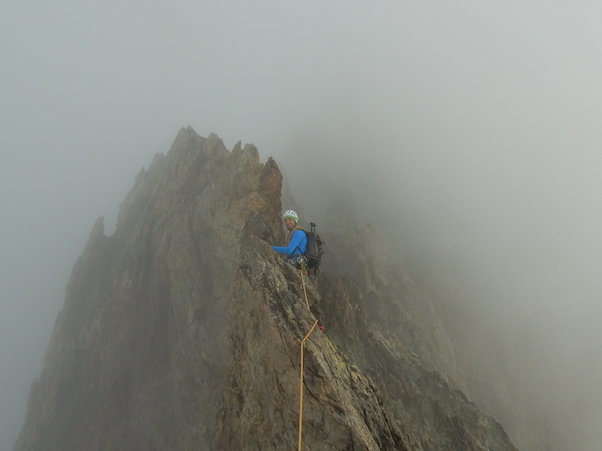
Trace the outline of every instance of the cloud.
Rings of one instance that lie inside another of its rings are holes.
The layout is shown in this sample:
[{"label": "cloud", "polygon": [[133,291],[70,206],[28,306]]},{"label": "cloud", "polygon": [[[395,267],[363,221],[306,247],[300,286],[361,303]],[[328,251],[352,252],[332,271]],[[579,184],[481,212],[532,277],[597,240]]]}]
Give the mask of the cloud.
[{"label": "cloud", "polygon": [[[574,382],[579,374],[598,374],[594,344],[600,340],[595,321],[600,312],[597,278],[600,271],[599,196],[601,64],[598,55],[600,6],[593,2],[565,5],[559,3],[449,4],[422,2],[307,2],[294,4],[272,1],[206,3],[179,1],[166,6],[156,1],[122,3],[110,1],[95,5],[34,2],[4,5],[0,21],[0,43],[4,64],[0,88],[1,208],[4,214],[0,265],[6,280],[0,290],[4,314],[0,329],[9,349],[0,354],[3,369],[10,368],[0,388],[3,408],[0,446],[12,447],[25,407],[25,397],[4,402],[10,392],[24,393],[40,369],[41,360],[71,266],[79,254],[97,215],[105,215],[109,233],[120,204],[140,167],[149,164],[155,152],[166,152],[179,127],[191,124],[202,136],[215,131],[230,148],[240,139],[257,145],[263,157],[274,155],[294,180],[306,161],[323,164],[325,174],[350,180],[366,206],[409,237],[400,245],[408,255],[447,255],[484,288],[482,299],[496,307],[491,311],[533,328],[550,357],[557,356],[565,398],[577,403],[593,389],[595,378]],[[584,415],[597,418],[601,414],[595,404],[583,403]]]}]

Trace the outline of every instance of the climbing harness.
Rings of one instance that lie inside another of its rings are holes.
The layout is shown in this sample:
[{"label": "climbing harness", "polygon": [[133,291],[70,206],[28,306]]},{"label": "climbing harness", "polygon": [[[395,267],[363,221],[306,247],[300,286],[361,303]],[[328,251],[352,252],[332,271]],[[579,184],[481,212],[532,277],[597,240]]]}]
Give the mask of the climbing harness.
[{"label": "climbing harness", "polygon": [[[309,337],[314,330],[318,323],[318,320],[316,320],[309,331],[302,340],[300,344],[300,375],[299,392],[300,396],[299,401],[299,414],[298,437],[298,451],[301,451],[302,447],[302,429],[303,407],[303,389],[304,367],[304,346],[305,342]],[[302,264],[299,270],[301,275],[302,286],[304,291],[305,302],[309,311],[309,306],[305,284],[303,276],[304,265]]]}]

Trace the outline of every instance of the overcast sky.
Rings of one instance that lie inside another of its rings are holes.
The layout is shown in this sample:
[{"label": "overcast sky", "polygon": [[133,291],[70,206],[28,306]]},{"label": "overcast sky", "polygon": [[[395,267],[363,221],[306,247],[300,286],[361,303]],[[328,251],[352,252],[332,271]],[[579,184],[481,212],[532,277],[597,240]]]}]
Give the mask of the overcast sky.
[{"label": "overcast sky", "polygon": [[[388,210],[411,216],[423,227],[415,242],[457,255],[476,276],[488,280],[500,310],[521,318],[550,343],[547,352],[558,353],[575,376],[587,368],[587,377],[570,383],[596,385],[602,377],[599,331],[602,215],[599,202],[602,194],[602,60],[600,56],[602,9],[599,2],[519,1],[490,2],[376,1],[225,1],[221,2],[136,0],[91,2],[0,1],[0,209],[3,218],[0,239],[0,449],[10,450],[22,425],[30,383],[38,375],[54,321],[62,305],[65,284],[97,216],[105,216],[107,233],[112,233],[118,209],[139,170],[150,163],[155,152],[166,152],[180,127],[191,125],[201,136],[215,131],[230,149],[239,140],[256,144],[264,161],[271,154],[293,175],[301,148],[313,159],[334,162],[387,202]],[[370,180],[362,179],[360,168],[369,169]]]}]

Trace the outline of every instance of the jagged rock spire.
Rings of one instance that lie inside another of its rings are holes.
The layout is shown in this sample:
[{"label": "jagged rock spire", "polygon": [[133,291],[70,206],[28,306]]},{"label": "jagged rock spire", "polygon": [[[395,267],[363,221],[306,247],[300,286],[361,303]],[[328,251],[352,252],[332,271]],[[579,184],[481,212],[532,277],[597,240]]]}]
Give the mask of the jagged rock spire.
[{"label": "jagged rock spire", "polygon": [[[229,152],[217,136],[200,137],[190,127],[180,131],[167,155],[157,155],[147,171],[141,171],[122,205],[115,234],[105,237],[101,219],[95,224],[86,248],[74,267],[68,286],[63,312],[59,315],[40,377],[32,386],[26,421],[14,451],[59,450],[274,450],[296,449],[298,345],[315,316],[301,299],[299,274],[272,252],[269,244],[283,241],[280,195],[283,177],[273,159],[261,164],[256,146],[238,144]],[[386,276],[364,266],[355,278],[326,272],[306,283],[322,307],[331,329],[328,334],[314,333],[307,344],[305,449],[404,450],[515,450],[500,426],[482,413],[451,385],[454,363],[441,331],[434,333],[438,321],[420,306],[406,315],[401,307],[419,303]],[[392,311],[407,321],[432,321],[436,325],[414,324],[410,335],[378,319]],[[345,238],[337,236],[329,250],[336,259],[337,244]],[[371,260],[365,255],[356,260],[360,266]]]}]

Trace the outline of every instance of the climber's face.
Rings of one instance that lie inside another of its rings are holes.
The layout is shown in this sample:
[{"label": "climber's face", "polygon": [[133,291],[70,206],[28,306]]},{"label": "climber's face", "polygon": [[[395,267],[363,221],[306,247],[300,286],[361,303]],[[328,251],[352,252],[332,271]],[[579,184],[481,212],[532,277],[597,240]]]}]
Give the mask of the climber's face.
[{"label": "climber's face", "polygon": [[292,230],[295,226],[296,225],[295,221],[291,218],[285,218],[285,225],[288,230]]}]

